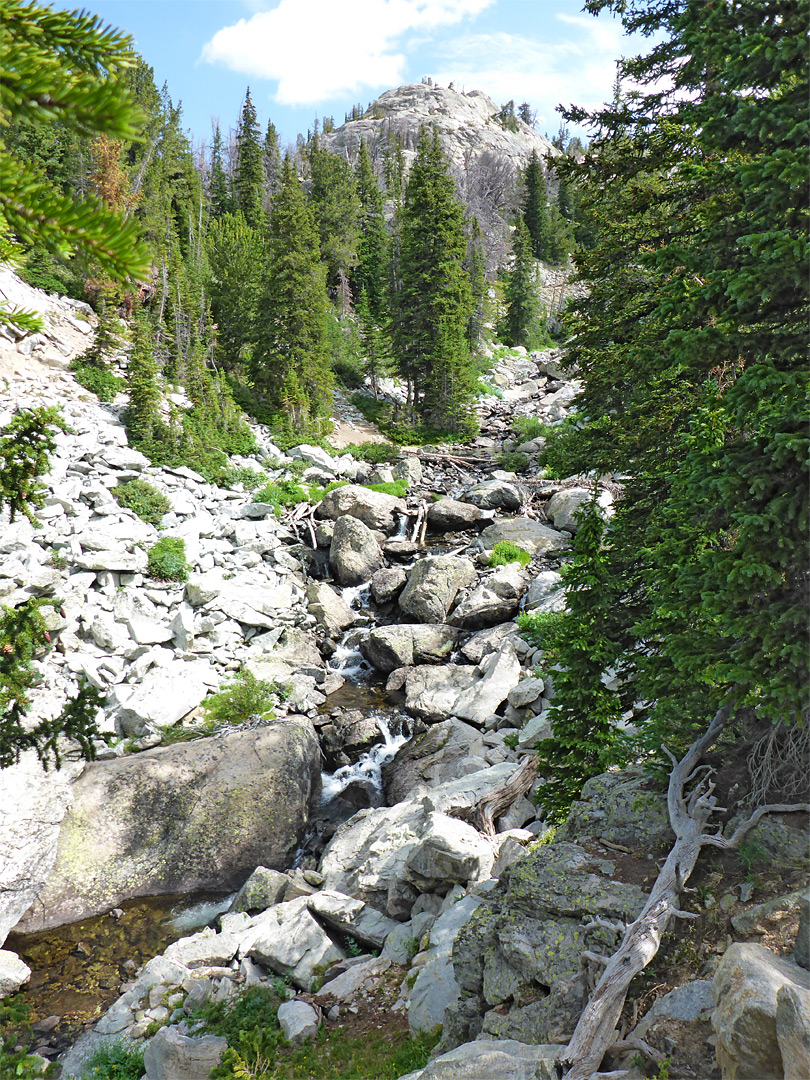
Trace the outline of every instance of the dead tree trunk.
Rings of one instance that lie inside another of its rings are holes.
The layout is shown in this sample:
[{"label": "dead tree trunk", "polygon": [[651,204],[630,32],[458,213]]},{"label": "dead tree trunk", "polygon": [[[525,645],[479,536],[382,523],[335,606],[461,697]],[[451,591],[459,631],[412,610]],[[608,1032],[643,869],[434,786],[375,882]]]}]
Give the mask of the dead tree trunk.
[{"label": "dead tree trunk", "polygon": [[[727,722],[730,709],[723,707],[717,713],[705,734],[692,745],[679,763],[671,754],[673,766],[668,789],[668,808],[670,820],[676,839],[642,912],[627,929],[619,949],[609,958],[605,958],[605,969],[579,1021],[560,1065],[566,1080],[588,1080],[598,1071],[605,1054],[618,1039],[617,1027],[629,986],[633,978],[648,965],[658,951],[662,937],[672,917],[697,918],[694,914],[679,910],[678,901],[703,846],[735,849],[766,813],[807,811],[810,807],[804,804],[762,806],[728,838],[705,831],[712,813],[724,810],[717,803],[709,766],[699,766],[703,753],[715,742]],[[688,795],[685,789],[691,784],[695,784]]]}]

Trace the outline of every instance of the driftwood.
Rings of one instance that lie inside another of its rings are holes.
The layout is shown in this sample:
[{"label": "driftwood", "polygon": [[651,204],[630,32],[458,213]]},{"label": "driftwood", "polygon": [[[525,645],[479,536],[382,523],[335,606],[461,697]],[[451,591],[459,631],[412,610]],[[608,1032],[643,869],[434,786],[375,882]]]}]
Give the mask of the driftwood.
[{"label": "driftwood", "polygon": [[[810,810],[810,804],[781,804],[761,806],[728,839],[719,832],[719,826],[709,826],[709,817],[724,808],[717,806],[711,767],[699,765],[703,754],[716,740],[728,721],[729,707],[719,709],[704,735],[693,743],[679,763],[672,754],[673,768],[670,776],[667,801],[670,820],[676,839],[641,913],[626,931],[619,949],[607,959],[602,974],[580,1018],[560,1065],[565,1080],[587,1080],[597,1074],[605,1053],[620,1039],[617,1029],[630,981],[649,964],[659,949],[660,941],[672,917],[696,918],[696,914],[679,910],[678,895],[685,889],[702,847],[712,846],[727,850],[736,848],[765,814]],[[704,830],[717,827],[718,832],[711,833]],[[694,785],[687,795],[687,787]]]},{"label": "driftwood", "polygon": [[537,777],[537,755],[530,755],[504,785],[481,798],[477,805],[469,808],[456,808],[450,811],[451,815],[468,822],[491,839],[497,834],[494,825],[495,819],[500,816],[521,796],[529,790]]},{"label": "driftwood", "polygon": [[411,542],[417,542],[423,522],[426,524],[428,507],[426,501],[422,500],[418,508],[416,517],[411,536]]}]

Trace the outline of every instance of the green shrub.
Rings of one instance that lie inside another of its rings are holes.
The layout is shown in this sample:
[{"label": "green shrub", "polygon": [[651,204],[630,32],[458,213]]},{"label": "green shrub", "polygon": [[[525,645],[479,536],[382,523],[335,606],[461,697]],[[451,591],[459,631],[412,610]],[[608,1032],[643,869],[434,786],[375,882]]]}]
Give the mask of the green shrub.
[{"label": "green shrub", "polygon": [[521,566],[525,566],[530,562],[531,558],[530,554],[513,542],[508,540],[499,542],[495,545],[490,555],[488,565],[492,567],[506,565],[512,562],[519,562]]},{"label": "green shrub", "polygon": [[171,504],[168,498],[154,486],[145,480],[136,478],[130,481],[119,484],[111,491],[119,504],[133,510],[143,521],[156,527],[160,524],[163,515],[171,509]]},{"label": "green shrub", "polygon": [[515,731],[516,732],[511,732],[504,736],[503,745],[513,750],[517,749],[520,737],[519,732]]},{"label": "green shrub", "polygon": [[273,711],[279,691],[273,682],[257,679],[248,669],[242,669],[230,683],[223,684],[220,690],[203,701],[203,712],[209,722],[237,725],[243,723],[251,717],[257,715],[264,719],[274,719]]},{"label": "green shrub", "polygon": [[283,507],[293,506],[303,502],[309,501],[309,496],[302,486],[296,484],[294,480],[271,482],[255,494],[254,498],[255,502],[272,505],[275,516],[280,516]]},{"label": "green shrub", "polygon": [[248,492],[254,491],[267,481],[267,474],[248,467],[240,467],[230,466],[220,472],[215,481],[220,487],[234,488],[241,483],[244,490]]},{"label": "green shrub", "polygon": [[76,382],[96,395],[100,401],[107,402],[113,401],[117,394],[126,388],[126,381],[108,370],[89,363],[83,363],[79,360],[74,360],[70,365],[70,369],[73,373]]},{"label": "green shrub", "polygon": [[502,468],[513,472],[520,473],[525,472],[529,467],[530,463],[530,459],[525,453],[517,451],[499,453],[497,461]]},{"label": "green shrub", "polygon": [[370,442],[359,444],[350,444],[343,448],[339,453],[348,453],[357,460],[361,460],[370,464],[378,464],[395,463],[400,459],[401,453],[397,447],[385,442]]},{"label": "green shrub", "polygon": [[390,495],[400,499],[405,497],[409,487],[407,480],[397,480],[392,482],[387,482],[362,485],[370,490]]},{"label": "green shrub", "polygon": [[144,1059],[142,1050],[121,1042],[110,1045],[102,1045],[89,1057],[84,1066],[83,1080],[140,1080],[144,1072]]},{"label": "green shrub", "polygon": [[181,538],[173,537],[165,537],[158,541],[149,549],[147,570],[150,576],[159,580],[185,582],[188,578],[189,568],[186,559],[184,542]]},{"label": "green shrub", "polygon": [[375,423],[383,434],[392,442],[401,445],[418,445],[456,442],[473,437],[479,431],[476,418],[471,414],[458,430],[452,432],[431,427],[421,422],[408,420],[403,412],[394,410],[390,402],[380,401],[366,394],[356,393],[350,398],[352,402],[369,422]]},{"label": "green shrub", "polygon": [[[30,1022],[30,1006],[25,1002],[23,993],[19,993],[0,998],[0,1080],[31,1080],[42,1077],[40,1058],[30,1056],[29,1052],[33,1034]],[[44,1075],[52,1075],[54,1067],[50,1066]]]},{"label": "green shrub", "polygon": [[479,379],[477,385],[480,396],[493,396],[500,400],[502,400],[504,396],[503,391],[498,387]]},{"label": "green shrub", "polygon": [[562,611],[532,611],[520,613],[517,618],[517,624],[523,638],[537,649],[541,649],[547,654],[552,654],[559,639],[562,631],[566,613]]},{"label": "green shrub", "polygon": [[512,430],[518,440],[522,443],[531,441],[546,433],[546,425],[536,417],[524,416],[519,416],[514,418],[512,425]]}]

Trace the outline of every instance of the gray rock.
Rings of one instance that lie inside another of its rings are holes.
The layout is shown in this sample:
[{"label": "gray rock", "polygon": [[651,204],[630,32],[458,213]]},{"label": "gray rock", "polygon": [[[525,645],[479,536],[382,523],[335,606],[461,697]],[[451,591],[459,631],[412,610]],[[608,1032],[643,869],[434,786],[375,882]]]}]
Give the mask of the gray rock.
[{"label": "gray rock", "polygon": [[264,916],[274,916],[277,921],[266,919],[258,933],[244,952],[250,957],[280,975],[289,977],[294,986],[305,991],[310,991],[319,973],[332,962],[344,959],[345,954],[331,940],[320,925],[306,908],[308,897],[301,897],[268,910]]},{"label": "gray rock", "polygon": [[469,630],[476,630],[501,624],[515,616],[518,609],[518,601],[514,598],[505,598],[493,591],[488,582],[479,584],[475,589],[460,601],[449,617],[451,624]]},{"label": "gray rock", "polygon": [[343,515],[336,520],[330,548],[329,561],[332,572],[336,579],[341,585],[354,586],[362,584],[370,579],[373,573],[382,566],[382,554],[371,529],[355,516]]},{"label": "gray rock", "polygon": [[531,555],[541,555],[562,550],[570,544],[570,535],[556,531],[530,518],[503,519],[484,529],[477,542],[481,551],[491,551],[497,543],[508,540],[516,544]]},{"label": "gray rock", "polygon": [[554,528],[572,533],[576,533],[578,526],[578,514],[591,500],[592,492],[584,488],[573,487],[558,492],[552,496],[545,508],[546,517],[553,522]]},{"label": "gray rock", "polygon": [[434,812],[427,816],[419,841],[409,852],[404,863],[403,876],[421,893],[441,889],[457,883],[464,885],[477,882],[487,877],[494,861],[494,854],[490,842],[472,826],[445,814]]},{"label": "gray rock", "polygon": [[409,1027],[412,1032],[431,1031],[438,1025],[443,1025],[445,1009],[454,1007],[460,997],[460,990],[455,978],[452,962],[452,948],[460,929],[469,919],[480,903],[480,898],[471,895],[465,897],[454,904],[433,923],[430,933],[430,947],[425,965],[420,969],[409,1000]]},{"label": "gray rock", "polygon": [[228,1044],[225,1038],[211,1035],[195,1038],[182,1035],[176,1027],[163,1027],[152,1037],[144,1052],[144,1064],[146,1071],[146,1080],[206,1080],[214,1068],[219,1064]]},{"label": "gray rock", "polygon": [[644,1038],[653,1026],[662,1019],[671,1019],[688,1022],[709,1022],[714,1008],[714,1000],[712,990],[712,980],[694,980],[674,989],[656,1000],[653,1006],[633,1031],[634,1036]]},{"label": "gray rock", "polygon": [[21,931],[29,932],[98,914],[133,896],[235,889],[258,863],[285,867],[302,839],[310,807],[320,792],[320,752],[314,730],[308,721],[280,721],[271,727],[178,744],[128,757],[91,763],[74,787],[74,802],[63,823],[54,867],[36,902],[18,925]]},{"label": "gray rock", "polygon": [[287,456],[296,460],[301,460],[317,466],[329,472],[334,476],[335,472],[335,459],[325,450],[321,447],[305,444],[287,450]]},{"label": "gray rock", "polygon": [[320,1024],[318,1013],[311,1005],[299,1000],[286,1001],[279,1006],[277,1016],[284,1037],[293,1044],[298,1044],[317,1036]]},{"label": "gray rock", "polygon": [[471,636],[461,648],[460,652],[468,661],[474,664],[480,664],[484,657],[498,650],[505,640],[510,639],[514,645],[521,640],[517,627],[514,623],[509,622],[479,631]]},{"label": "gray rock", "polygon": [[393,475],[395,479],[405,479],[411,488],[422,482],[423,475],[423,471],[421,463],[417,455],[413,453],[405,453],[393,466]]},{"label": "gray rock", "polygon": [[474,505],[483,510],[501,510],[507,512],[514,512],[520,509],[521,497],[517,488],[512,484],[499,480],[487,480],[479,483],[465,490],[462,496],[462,500]]},{"label": "gray rock", "polygon": [[118,722],[124,734],[135,736],[142,735],[149,724],[159,727],[173,725],[202,702],[210,690],[220,683],[219,675],[207,660],[174,660],[168,665],[152,670],[138,683],[120,684],[115,688],[113,701],[119,706]]},{"label": "gray rock", "polygon": [[526,611],[554,611],[563,610],[565,606],[565,596],[561,587],[562,577],[557,571],[540,571],[535,575],[521,601],[521,608]]},{"label": "gray rock", "polygon": [[406,708],[415,715],[434,720],[455,716],[482,725],[488,716],[495,712],[519,679],[521,668],[512,646],[507,642],[496,652],[489,654],[476,668],[458,667],[435,668],[421,665],[405,669],[404,683],[406,696]]},{"label": "gray rock", "polygon": [[514,707],[519,709],[524,708],[541,698],[545,688],[545,685],[542,679],[537,677],[532,677],[522,680],[509,692],[508,699],[509,703]]},{"label": "gray rock", "polygon": [[[389,957],[382,956],[368,959],[357,958],[342,965],[336,965],[330,970],[328,979],[316,996],[321,1000],[333,998],[340,1002],[352,1001],[366,983],[378,980],[379,976],[390,968],[392,961]],[[331,977],[334,970],[336,977]],[[346,970],[340,971],[341,966]]]},{"label": "gray rock", "polygon": [[440,663],[448,658],[458,642],[459,631],[443,624],[428,624],[418,623],[376,627],[361,643],[360,647],[364,657],[380,671],[388,673],[400,667],[420,664]]},{"label": "gray rock", "polygon": [[674,839],[670,826],[666,805],[666,792],[653,789],[649,776],[639,768],[629,767],[622,770],[601,774],[587,781],[582,790],[579,801],[574,804],[565,823],[558,832],[559,838],[572,840],[582,837],[600,838],[635,849],[652,850],[670,846]]},{"label": "gray rock", "polygon": [[207,928],[196,934],[179,939],[168,946],[163,955],[167,959],[192,969],[200,967],[220,967],[228,965],[236,954],[239,945],[238,938],[228,933],[216,933],[212,928]]},{"label": "gray rock", "polygon": [[510,1039],[487,1039],[463,1044],[433,1060],[426,1068],[406,1075],[400,1080],[556,1080],[557,1074],[554,1064],[562,1058],[566,1045],[530,1045]]},{"label": "gray rock", "polygon": [[810,1063],[810,991],[799,989],[795,986],[786,984],[780,987],[777,993],[776,1022],[777,1041],[782,1058],[785,1080],[802,1080],[807,1075],[808,1063]]},{"label": "gray rock", "polygon": [[0,949],[0,999],[6,995],[16,993],[31,975],[31,970],[17,954],[9,950]]},{"label": "gray rock", "polygon": [[802,896],[800,902],[800,921],[794,948],[794,959],[798,965],[806,969],[810,969],[810,891],[806,891]]},{"label": "gray rock", "polygon": [[374,600],[379,604],[383,604],[395,599],[406,583],[407,579],[407,574],[405,570],[399,567],[382,568],[374,573],[371,580],[371,593]]},{"label": "gray rock", "polygon": [[445,497],[429,505],[427,517],[430,529],[434,532],[442,533],[464,531],[475,528],[479,523],[487,519],[479,507],[469,502],[464,502]]},{"label": "gray rock", "polygon": [[791,1020],[793,994],[801,1003],[798,1014],[810,1015],[810,974],[791,961],[777,955],[760,945],[734,942],[723,954],[713,980],[713,991],[716,1007],[712,1015],[712,1023],[717,1039],[717,1058],[724,1080],[779,1080],[786,1075],[777,1030],[778,995],[782,989],[788,991],[783,996],[783,1038],[786,1044],[801,1043],[802,1037]]},{"label": "gray rock", "polygon": [[336,520],[344,515],[349,515],[360,520],[371,529],[378,530],[388,533],[393,529],[396,515],[407,513],[407,507],[404,501],[381,492],[376,492],[357,485],[347,485],[330,491],[316,508],[316,517]]},{"label": "gray rock", "polygon": [[[795,916],[800,914],[803,902],[807,903],[808,893],[796,891],[775,898],[767,902],[749,907],[733,916],[731,921],[733,929],[738,933],[746,936],[758,930],[761,932],[767,929],[770,924],[781,921],[785,916]],[[800,964],[803,968],[808,965]]]},{"label": "gray rock", "polygon": [[400,595],[398,602],[400,609],[421,623],[440,623],[444,621],[460,588],[473,584],[477,577],[474,567],[469,560],[453,556],[428,556],[415,564],[404,590]]},{"label": "gray rock", "polygon": [[382,774],[386,798],[391,805],[403,800],[420,788],[430,789],[442,783],[486,767],[482,762],[485,749],[480,733],[476,728],[457,719],[453,718],[432,726],[403,745],[391,762],[383,766]]},{"label": "gray rock", "polygon": [[398,923],[360,901],[334,890],[324,889],[308,899],[307,906],[321,921],[341,932],[349,935],[361,944],[374,949],[382,948],[388,935],[397,927]]},{"label": "gray rock", "polygon": [[348,606],[342,596],[329,586],[326,582],[310,581],[306,593],[308,610],[315,618],[319,627],[332,639],[338,639],[344,631],[357,623],[357,615]]}]

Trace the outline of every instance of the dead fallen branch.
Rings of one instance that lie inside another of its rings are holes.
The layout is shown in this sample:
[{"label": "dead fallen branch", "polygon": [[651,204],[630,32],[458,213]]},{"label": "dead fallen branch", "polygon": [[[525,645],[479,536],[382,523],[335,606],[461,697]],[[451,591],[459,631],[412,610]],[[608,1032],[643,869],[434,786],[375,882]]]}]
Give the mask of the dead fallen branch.
[{"label": "dead fallen branch", "polygon": [[453,809],[452,815],[469,823],[490,838],[494,838],[496,834],[494,823],[495,819],[503,814],[515,801],[529,790],[537,777],[537,757],[531,754],[512,775],[508,781],[499,788],[482,797],[475,807]]},{"label": "dead fallen branch", "polygon": [[728,720],[729,710],[725,706],[719,710],[703,736],[694,742],[679,763],[671,754],[673,765],[668,787],[668,812],[676,840],[639,916],[627,929],[619,949],[610,957],[579,1021],[560,1065],[565,1080],[588,1080],[597,1073],[605,1054],[619,1039],[617,1028],[629,986],[633,978],[648,965],[658,951],[665,930],[673,917],[695,918],[694,914],[679,910],[678,901],[703,847],[712,846],[727,850],[736,848],[765,814],[808,811],[808,804],[779,804],[760,807],[727,838],[718,833],[706,832],[711,814],[724,810],[717,805],[711,768],[699,765],[703,754],[718,738]]}]

